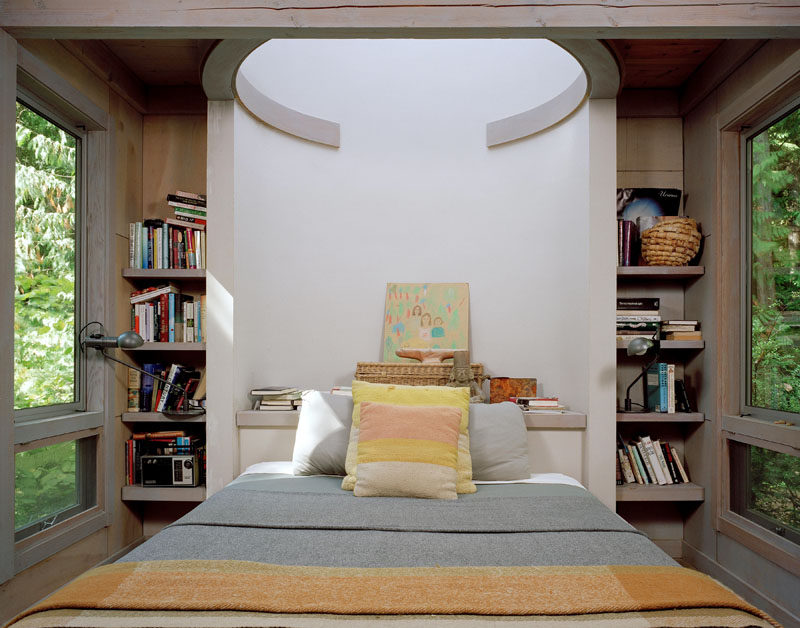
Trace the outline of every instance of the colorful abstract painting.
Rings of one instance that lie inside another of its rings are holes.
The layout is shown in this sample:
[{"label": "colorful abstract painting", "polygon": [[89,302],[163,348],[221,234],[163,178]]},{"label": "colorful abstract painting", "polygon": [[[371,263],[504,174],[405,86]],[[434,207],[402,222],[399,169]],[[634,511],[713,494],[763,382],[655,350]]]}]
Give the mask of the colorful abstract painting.
[{"label": "colorful abstract painting", "polygon": [[465,283],[434,283],[424,284],[388,283],[387,288],[384,317],[383,362],[415,362],[407,358],[400,358],[394,353],[399,348],[430,349],[445,349],[468,350],[469,310],[469,286]]}]

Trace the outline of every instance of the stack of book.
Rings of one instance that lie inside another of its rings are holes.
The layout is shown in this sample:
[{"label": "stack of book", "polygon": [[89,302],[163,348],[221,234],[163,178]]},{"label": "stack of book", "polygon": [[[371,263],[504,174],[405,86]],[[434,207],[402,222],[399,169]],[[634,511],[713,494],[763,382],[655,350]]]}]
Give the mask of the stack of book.
[{"label": "stack of book", "polygon": [[[149,375],[130,369],[128,373],[128,403],[127,412],[178,412],[186,409],[190,398],[194,404],[202,407],[206,392],[204,370],[198,370],[178,364],[165,365],[158,363],[146,363],[141,366]],[[153,376],[158,377],[167,381],[158,381]]]},{"label": "stack of book", "polygon": [[205,197],[186,192],[178,192],[167,196],[167,203],[173,207],[175,216],[164,219],[155,218],[129,224],[129,264],[130,268],[153,269],[206,269],[206,218]]},{"label": "stack of book", "polygon": [[667,320],[662,322],[661,330],[662,338],[666,340],[680,340],[689,341],[702,340],[702,333],[699,329],[699,321],[695,320]]},{"label": "stack of book", "polygon": [[269,386],[254,389],[250,391],[251,395],[256,398],[252,410],[269,411],[290,411],[298,409],[302,405],[301,392],[298,388],[291,387]]},{"label": "stack of book", "polygon": [[523,410],[528,412],[543,413],[561,412],[565,410],[565,406],[560,404],[558,397],[512,397],[510,400],[518,404]]},{"label": "stack of book", "polygon": [[195,455],[198,462],[200,484],[204,483],[205,459],[205,446],[200,438],[193,436],[188,436],[181,430],[175,431],[162,431],[150,433],[134,433],[125,445],[126,481],[128,485],[138,485],[142,484],[141,473],[141,455]]},{"label": "stack of book", "polygon": [[618,484],[625,483],[652,484],[666,485],[671,484],[686,483],[690,481],[685,469],[680,460],[676,449],[667,442],[662,443],[658,440],[653,440],[648,436],[642,436],[637,440],[631,440],[627,445],[618,434],[618,461],[621,471],[621,478],[617,479]]},{"label": "stack of book", "polygon": [[154,286],[132,292],[130,297],[131,309],[131,328],[147,342],[204,342],[206,334],[206,295],[191,295],[181,294],[178,287],[172,284]]},{"label": "stack of book", "polygon": [[691,412],[690,406],[683,379],[675,379],[675,365],[658,361],[650,366],[646,375],[647,399],[647,407],[649,411],[666,413],[685,412]]},{"label": "stack of book", "polygon": [[616,309],[616,326],[617,340],[627,343],[634,338],[639,337],[650,339],[658,338],[661,322],[661,317],[659,312],[660,304],[660,298],[633,297],[635,298],[618,298]]}]

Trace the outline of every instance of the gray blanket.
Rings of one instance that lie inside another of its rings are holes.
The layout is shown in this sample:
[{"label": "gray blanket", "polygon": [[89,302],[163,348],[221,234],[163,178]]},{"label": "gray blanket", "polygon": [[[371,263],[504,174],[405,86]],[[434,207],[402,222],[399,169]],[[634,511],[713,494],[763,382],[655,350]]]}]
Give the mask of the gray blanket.
[{"label": "gray blanket", "polygon": [[499,565],[598,565],[607,564],[672,565],[676,564],[651,542],[582,488],[565,485],[518,484],[504,485],[479,485],[477,493],[450,501],[397,498],[358,498],[339,488],[341,479],[329,477],[290,478],[260,473],[240,478],[120,560],[124,561],[186,559],[233,559],[292,565],[316,565],[341,567]]}]

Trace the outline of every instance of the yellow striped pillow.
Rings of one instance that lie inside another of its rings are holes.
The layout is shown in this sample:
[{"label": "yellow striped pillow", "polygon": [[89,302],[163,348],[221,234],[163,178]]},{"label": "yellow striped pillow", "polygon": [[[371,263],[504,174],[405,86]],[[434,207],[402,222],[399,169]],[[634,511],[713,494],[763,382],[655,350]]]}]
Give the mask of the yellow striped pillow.
[{"label": "yellow striped pillow", "polygon": [[357,450],[360,420],[360,403],[368,401],[394,405],[419,406],[456,407],[462,412],[459,427],[457,470],[458,475],[456,489],[458,493],[473,493],[477,490],[472,480],[472,463],[470,455],[468,426],[469,422],[469,388],[462,388],[439,386],[411,386],[369,383],[355,380],[352,385],[354,407],[352,424],[345,463],[346,474],[341,487],[346,490],[354,490],[357,476]]},{"label": "yellow striped pillow", "polygon": [[458,443],[461,412],[456,406],[402,406],[363,401],[360,405],[360,425],[357,449],[357,477],[353,493],[360,497],[381,496],[456,499]]}]

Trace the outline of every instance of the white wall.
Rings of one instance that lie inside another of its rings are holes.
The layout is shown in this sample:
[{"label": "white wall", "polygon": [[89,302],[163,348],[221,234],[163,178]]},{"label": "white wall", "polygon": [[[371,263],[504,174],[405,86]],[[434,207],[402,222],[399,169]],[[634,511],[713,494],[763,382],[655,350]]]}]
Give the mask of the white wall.
[{"label": "white wall", "polygon": [[[588,352],[591,312],[589,278],[602,274],[608,284],[608,329],[613,319],[613,261],[600,273],[589,256],[589,108],[586,104],[560,125],[534,136],[492,149],[485,147],[485,123],[543,103],[574,81],[579,65],[559,48],[543,41],[375,41],[305,42],[313,47],[302,54],[294,41],[268,43],[288,44],[276,61],[259,68],[245,61],[248,79],[281,104],[341,124],[341,148],[335,149],[298,139],[259,122],[237,104],[234,111],[235,194],[232,207],[220,207],[217,216],[234,224],[225,262],[234,270],[233,365],[223,365],[236,375],[231,395],[234,407],[247,408],[249,388],[272,383],[321,388],[350,383],[357,361],[380,361],[383,312],[386,282],[467,282],[470,286],[471,357],[493,375],[538,377],[541,393],[558,394],[571,409],[589,412],[590,362]],[[613,259],[614,102],[605,121],[611,130],[608,151],[608,261]],[[613,505],[612,450],[588,466],[599,469],[601,499]],[[594,425],[613,431],[613,380]],[[614,351],[599,360],[613,372]],[[575,434],[574,448],[589,447],[580,434]],[[216,361],[209,343],[209,373]]]},{"label": "white wall", "polygon": [[[471,340],[473,357],[495,375],[537,376],[544,392],[560,394],[571,407],[586,410],[586,360],[580,349],[588,331],[587,295],[588,189],[588,116],[584,108],[560,127],[514,144],[489,150],[485,146],[485,122],[543,102],[575,77],[577,63],[551,43],[533,42],[546,59],[529,58],[526,63],[559,78],[555,87],[537,88],[535,75],[525,76],[516,57],[513,71],[497,71],[512,51],[477,41],[342,41],[303,43],[313,48],[308,55],[290,55],[291,62],[268,65],[262,76],[271,97],[297,109],[342,123],[342,147],[337,150],[298,140],[244,115],[237,119],[236,243],[236,313],[237,359],[243,379],[237,389],[243,395],[252,384],[281,383],[318,387],[350,383],[357,360],[380,360],[383,303],[387,281],[469,282],[471,294]],[[531,79],[516,90],[509,88],[512,80]],[[248,79],[259,79],[248,64]]]}]

